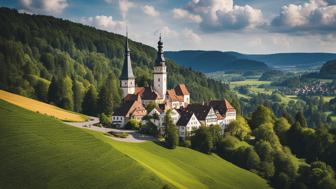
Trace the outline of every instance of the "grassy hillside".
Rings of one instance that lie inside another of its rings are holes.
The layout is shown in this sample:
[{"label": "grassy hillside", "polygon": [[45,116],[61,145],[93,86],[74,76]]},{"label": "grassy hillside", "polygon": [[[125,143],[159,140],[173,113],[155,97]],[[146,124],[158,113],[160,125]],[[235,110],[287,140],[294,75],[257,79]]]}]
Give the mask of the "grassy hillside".
[{"label": "grassy hillside", "polygon": [[0,99],[4,100],[11,103],[29,110],[43,114],[49,115],[61,120],[79,122],[87,120],[89,118],[86,116],[71,112],[68,111],[52,105],[35,100],[25,97],[18,95],[2,90],[0,90]]},{"label": "grassy hillside", "polygon": [[269,188],[264,180],[252,173],[237,167],[215,155],[207,155],[185,148],[178,148],[174,150],[169,150],[151,142],[139,144],[122,143],[112,140],[104,134],[65,125],[58,120],[29,111],[0,100],[0,117],[1,121],[0,128],[0,161],[5,163],[0,164],[0,188],[161,188],[166,185],[171,185],[182,188]]},{"label": "grassy hillside", "polygon": [[266,183],[266,181],[254,174],[238,167],[224,160],[216,155],[206,155],[190,149],[179,147],[175,150],[171,150],[161,147],[156,144],[151,142],[140,144],[129,144],[110,140],[109,143],[111,143],[115,148],[131,157],[152,170],[165,180],[180,188],[230,188],[234,189],[239,188],[247,188],[254,189],[269,188]]},{"label": "grassy hillside", "polygon": [[66,125],[55,119],[31,112],[15,106],[0,100],[0,119],[2,120],[0,124],[0,161],[5,163],[0,163],[0,188],[66,188],[161,188],[165,185],[163,181],[147,169],[144,168],[135,161],[121,153],[95,136],[83,130]]}]

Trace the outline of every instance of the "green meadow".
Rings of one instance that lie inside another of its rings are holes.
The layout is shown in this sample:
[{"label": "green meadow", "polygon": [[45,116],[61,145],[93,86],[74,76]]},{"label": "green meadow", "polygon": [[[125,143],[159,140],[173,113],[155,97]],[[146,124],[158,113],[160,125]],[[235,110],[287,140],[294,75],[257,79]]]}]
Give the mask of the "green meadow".
[{"label": "green meadow", "polygon": [[162,188],[166,183],[152,172],[139,164],[139,163],[128,157],[100,139],[84,130],[66,125],[56,119],[32,112],[15,106],[0,100],[0,162],[0,188],[8,189],[15,188],[30,188],[34,189],[41,188],[114,188],[118,189],[123,188]]},{"label": "green meadow", "polygon": [[257,189],[270,188],[265,180],[254,174],[238,167],[224,160],[216,155],[207,155],[187,148],[179,147],[172,151],[152,142],[138,143],[126,143],[114,141],[107,135],[89,130],[76,128],[66,125],[56,119],[38,114],[21,108],[0,100],[0,117],[1,121],[0,128],[0,175],[0,188],[131,188],[230,188],[235,189],[244,188]]}]

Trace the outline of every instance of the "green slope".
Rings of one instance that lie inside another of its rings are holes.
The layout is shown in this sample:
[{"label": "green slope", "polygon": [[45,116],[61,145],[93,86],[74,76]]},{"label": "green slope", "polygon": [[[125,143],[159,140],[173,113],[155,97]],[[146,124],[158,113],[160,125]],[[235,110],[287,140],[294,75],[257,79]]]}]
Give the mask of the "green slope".
[{"label": "green slope", "polygon": [[136,144],[119,142],[112,140],[104,134],[65,125],[54,119],[25,110],[2,101],[0,101],[0,117],[2,121],[0,125],[0,161],[5,163],[0,165],[0,188],[162,188],[166,183],[181,188],[256,188],[260,189],[269,187],[265,181],[254,174],[239,168],[215,155],[206,155],[187,148],[180,147],[174,150],[169,150],[151,142]]},{"label": "green slope", "polygon": [[265,180],[250,172],[240,168],[223,159],[216,155],[207,155],[188,148],[179,147],[173,151],[162,147],[152,142],[133,144],[125,143],[109,140],[109,141],[114,147],[152,170],[162,178],[181,188],[233,188],[231,189],[243,188],[256,189],[269,188]]},{"label": "green slope", "polygon": [[118,189],[123,188],[163,188],[164,182],[154,174],[135,161],[121,153],[99,139],[83,130],[66,125],[55,119],[25,110],[0,100],[0,188],[44,188],[114,188]]}]

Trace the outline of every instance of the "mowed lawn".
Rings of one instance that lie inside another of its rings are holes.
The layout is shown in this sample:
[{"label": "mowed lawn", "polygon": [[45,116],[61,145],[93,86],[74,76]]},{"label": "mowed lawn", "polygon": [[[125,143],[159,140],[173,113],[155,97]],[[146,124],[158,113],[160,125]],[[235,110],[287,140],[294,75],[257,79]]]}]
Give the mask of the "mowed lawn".
[{"label": "mowed lawn", "polygon": [[[0,189],[17,189],[21,188],[32,189],[40,189],[53,188],[58,189],[69,188],[73,189],[80,188],[113,188],[117,189],[126,188],[162,188],[167,184],[151,171],[145,168],[136,161],[115,149],[109,144],[82,129],[77,128],[66,125],[56,119],[29,111],[0,100]],[[100,137],[104,137],[101,133]]]},{"label": "mowed lawn", "polygon": [[68,111],[52,105],[45,103],[32,99],[22,96],[18,95],[2,90],[0,90],[0,99],[4,100],[11,103],[29,110],[43,114],[44,114],[55,117],[58,119],[66,121],[79,122],[85,121],[89,118],[87,116],[72,112]]},{"label": "mowed lawn", "polygon": [[126,154],[154,172],[163,179],[180,188],[195,188],[199,189],[206,188],[214,188],[223,189],[227,188],[234,189],[257,189],[270,188],[264,179],[250,172],[236,166],[214,154],[208,155],[189,149],[190,148],[179,147],[173,150],[167,149],[153,142],[139,143],[126,143],[110,140],[106,140],[106,142],[110,143],[113,147]]}]

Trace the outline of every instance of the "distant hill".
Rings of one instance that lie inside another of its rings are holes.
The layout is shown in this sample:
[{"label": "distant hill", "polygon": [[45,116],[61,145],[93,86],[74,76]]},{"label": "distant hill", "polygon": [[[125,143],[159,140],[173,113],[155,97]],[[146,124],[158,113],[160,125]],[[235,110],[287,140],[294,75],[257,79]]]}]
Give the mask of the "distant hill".
[{"label": "distant hill", "polygon": [[243,54],[236,52],[207,51],[171,51],[166,53],[167,57],[175,61],[179,64],[204,72],[222,71],[239,70],[245,71],[246,70],[267,70],[267,66],[268,67],[279,69],[284,69],[290,67],[308,68],[315,67],[320,67],[325,62],[329,60],[336,59],[336,54],[330,53],[289,53],[267,54],[260,54],[256,55],[250,54]]},{"label": "distant hill", "polygon": [[166,52],[167,58],[171,59],[177,62],[177,63],[186,67],[190,67],[195,70],[203,72],[226,71],[237,71],[235,70],[244,71],[261,71],[268,70],[268,66],[264,63],[260,61],[251,60],[243,57],[240,58],[240,54],[232,52],[208,51],[179,51],[177,52]]},{"label": "distant hill", "polygon": [[332,53],[279,53],[277,54],[253,55],[242,55],[242,58],[243,57],[254,60],[261,61],[265,62],[267,65],[272,66],[308,66],[321,65],[325,62],[329,60],[336,59],[336,54]]},{"label": "distant hill", "polygon": [[322,67],[320,71],[320,77],[324,78],[335,79],[336,79],[336,59],[334,60],[332,60],[325,63]]}]

